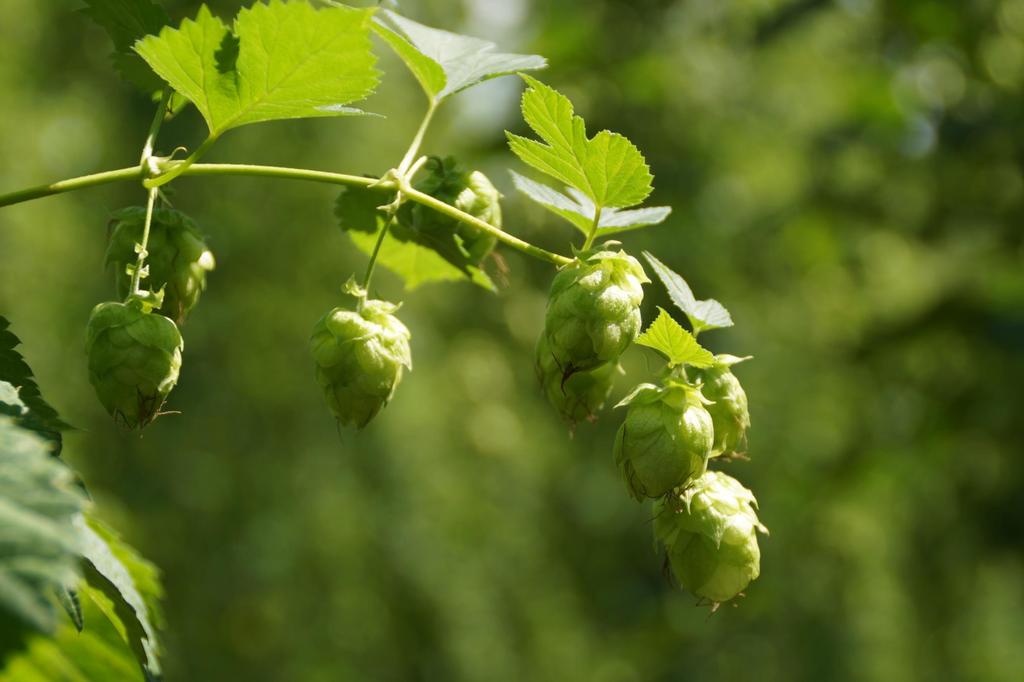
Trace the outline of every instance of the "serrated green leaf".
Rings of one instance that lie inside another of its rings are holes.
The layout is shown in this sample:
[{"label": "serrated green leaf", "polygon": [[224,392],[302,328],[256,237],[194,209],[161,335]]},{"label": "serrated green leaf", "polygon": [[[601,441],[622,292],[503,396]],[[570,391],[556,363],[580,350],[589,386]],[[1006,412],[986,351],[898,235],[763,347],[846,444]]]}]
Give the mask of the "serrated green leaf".
[{"label": "serrated green leaf", "polygon": [[713,354],[701,346],[694,337],[674,320],[664,309],[659,307],[659,314],[655,321],[636,340],[637,344],[652,348],[663,354],[668,360],[669,366],[688,365],[696,367],[709,367],[713,365],[715,360]]},{"label": "serrated green leaf", "polygon": [[413,73],[432,102],[439,103],[449,96],[492,78],[519,72],[545,68],[548,64],[542,56],[495,52],[497,45],[489,41],[426,26],[406,18],[390,10],[384,10],[373,28],[395,51]]},{"label": "serrated green leaf", "polygon": [[[518,191],[545,208],[568,221],[585,235],[589,234],[596,208],[590,198],[573,188],[568,188],[569,196],[543,184],[510,170],[514,184]],[[660,224],[671,214],[671,207],[645,207],[638,209],[623,209],[607,208],[602,211],[597,236],[603,237]]]},{"label": "serrated green leaf", "polygon": [[703,331],[733,326],[733,322],[727,309],[715,299],[700,300],[696,299],[689,286],[684,279],[647,251],[643,254],[665,287],[673,303],[687,315],[695,335]]},{"label": "serrated green leaf", "polygon": [[[495,287],[487,274],[475,267],[471,267],[468,275],[449,263],[434,251],[413,242],[400,240],[388,235],[379,252],[377,262],[401,278],[406,289],[413,290],[425,284],[441,282],[469,281],[492,291]],[[350,232],[349,235],[355,245],[365,254],[371,254],[377,237],[376,233]]]},{"label": "serrated green leaf", "polygon": [[151,0],[83,0],[87,6],[81,11],[91,18],[107,32],[114,45],[113,61],[115,66],[124,78],[149,94],[165,87],[164,83],[132,48],[135,42],[147,35],[156,34],[169,23],[169,18],[163,8]]},{"label": "serrated green leaf", "polygon": [[374,22],[373,31],[388,44],[403,61],[420,84],[429,99],[435,102],[440,101],[436,98],[446,85],[447,77],[441,65],[421,52],[411,43],[393,30],[385,26],[379,20]]},{"label": "serrated green leaf", "polygon": [[652,176],[641,152],[624,136],[605,130],[588,139],[584,120],[575,114],[571,102],[555,90],[531,77],[522,75],[528,86],[522,97],[522,112],[525,121],[544,143],[508,133],[509,146],[521,160],[538,170],[582,192],[596,205],[605,208],[625,208],[642,203],[652,190]]},{"label": "serrated green leaf", "polygon": [[48,632],[55,627],[54,590],[74,585],[77,580],[77,561],[80,542],[72,521],[87,502],[75,483],[73,474],[60,460],[51,457],[46,442],[31,432],[18,426],[10,417],[0,415],[0,611],[12,615],[33,628]]},{"label": "serrated green leaf", "polygon": [[120,52],[129,53],[135,41],[149,34],[156,34],[170,22],[164,9],[151,0],[83,0],[87,7],[81,11],[106,30],[112,41],[116,50]]},{"label": "serrated green leaf", "polygon": [[19,394],[19,389],[8,382],[0,380],[0,415],[5,415],[14,418],[18,426],[34,432],[39,436],[48,441],[52,454],[59,456],[62,445],[62,437],[59,431],[50,428],[36,415],[32,413]]},{"label": "serrated green leaf", "polygon": [[114,624],[108,620],[92,598],[103,599],[103,594],[83,585],[82,613],[86,628],[79,633],[71,624],[59,626],[53,636],[38,636],[30,638],[24,651],[10,658],[0,674],[0,682],[98,682],[143,682],[144,675]]},{"label": "serrated green leaf", "polygon": [[[377,262],[398,275],[409,291],[427,283],[467,280],[491,291],[495,290],[494,283],[484,271],[469,261],[466,255],[448,235],[423,234],[398,218],[392,225],[378,255]],[[372,252],[386,219],[378,207],[387,200],[381,193],[370,190],[348,187],[341,192],[336,203],[335,212],[340,225],[360,250],[369,256]]]},{"label": "serrated green leaf", "polygon": [[65,586],[58,586],[56,590],[58,601],[64,609],[72,623],[78,631],[82,630],[84,626],[81,603],[77,591]]},{"label": "serrated green leaf", "polygon": [[0,315],[0,382],[7,382],[16,390],[16,397],[12,397],[10,390],[0,393],[0,412],[16,418],[20,426],[30,429],[50,442],[52,452],[59,455],[62,445],[61,431],[71,428],[60,419],[55,409],[44,400],[36,383],[32,371],[16,348],[22,341],[9,330],[9,321]]},{"label": "serrated green leaf", "polygon": [[383,213],[379,208],[388,202],[388,196],[379,192],[356,187],[343,187],[335,201],[334,213],[342,230],[346,232],[354,231],[377,234],[382,223]]},{"label": "serrated green leaf", "polygon": [[345,105],[367,97],[379,82],[368,34],[373,11],[336,6],[317,10],[304,1],[271,0],[269,4],[258,3],[239,12],[232,31],[204,5],[194,20],[184,20],[178,29],[164,28],[158,36],[148,36],[135,44],[135,50],[171,86],[197,106],[207,123],[212,139],[232,128],[264,121],[357,114],[364,113]]},{"label": "serrated green leaf", "polygon": [[[80,535],[82,554],[86,561],[85,576],[88,587],[85,591],[119,632],[134,654],[139,663],[149,676],[160,675],[159,656],[161,648],[157,633],[163,622],[159,604],[162,594],[158,570],[150,563],[142,558],[110,529],[93,517],[79,516],[76,520],[76,527]],[[105,598],[97,598],[97,591]]]}]

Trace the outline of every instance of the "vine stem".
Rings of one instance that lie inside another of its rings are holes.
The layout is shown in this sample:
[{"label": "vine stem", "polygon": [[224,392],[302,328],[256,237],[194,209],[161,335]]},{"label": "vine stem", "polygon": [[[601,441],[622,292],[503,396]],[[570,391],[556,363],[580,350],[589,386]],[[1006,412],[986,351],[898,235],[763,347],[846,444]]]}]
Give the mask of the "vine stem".
[{"label": "vine stem", "polygon": [[[144,271],[155,203],[159,191],[156,187],[148,188],[146,215],[141,241],[136,245],[137,259],[131,276],[130,295],[136,295],[140,293],[140,284]],[[146,137],[140,159],[140,171],[147,174],[150,169],[150,160],[153,154],[154,147],[171,99],[172,93],[171,88],[165,88]]]},{"label": "vine stem", "polygon": [[510,234],[484,221],[462,211],[423,192],[411,188],[405,191],[407,197],[411,200],[431,208],[443,214],[462,222],[475,227],[494,236],[504,244],[523,253],[558,266],[563,266],[571,263],[572,259],[545,250]]},{"label": "vine stem", "polygon": [[[390,212],[389,216],[381,230],[370,257],[361,287],[363,291],[368,295],[368,288],[371,282],[375,267],[376,261],[386,236],[391,226],[395,219],[396,212]],[[359,303],[360,309],[365,299],[360,299]]]},{"label": "vine stem", "polygon": [[158,188],[150,188],[148,194],[146,216],[141,240],[137,247],[138,255],[135,267],[132,273],[130,290],[132,295],[140,294],[140,284],[147,254],[148,242],[150,234],[155,202],[159,191]]},{"label": "vine stem", "polygon": [[167,108],[170,102],[173,91],[169,88],[165,88],[153,120],[149,129],[140,159],[140,165],[145,166],[148,162],[153,153],[155,142],[167,112]]},{"label": "vine stem", "polygon": [[[408,178],[412,178],[427,161],[427,157],[421,157],[412,166],[398,181],[399,188],[392,203],[378,209],[387,212],[388,217],[382,228],[373,248],[361,287],[365,298],[361,298],[358,305],[361,310],[371,282],[377,258],[391,226],[396,218],[398,210],[404,200],[403,195],[403,187],[408,188]],[[411,148],[418,147],[418,143],[414,142]]]},{"label": "vine stem", "polygon": [[[312,181],[326,184],[361,187],[383,192],[393,192],[399,189],[397,183],[390,181],[381,181],[375,178],[298,168],[245,164],[193,164],[181,173],[185,176],[245,176]],[[146,177],[146,172],[140,165],[73,178],[0,195],[0,208],[28,201],[82,189],[128,180],[138,180]],[[419,191],[411,189],[405,193],[407,198],[495,236],[502,243],[525,254],[559,266],[570,263],[571,259],[535,246],[469,214]]]},{"label": "vine stem", "polygon": [[378,256],[391,226],[396,218],[398,210],[404,200],[403,189],[407,189],[412,178],[426,160],[425,156],[414,163],[412,162],[420,148],[435,111],[437,105],[432,98],[412,141],[396,169],[388,174],[394,177],[398,189],[395,193],[392,203],[380,209],[388,212],[388,217],[382,228],[373,248],[362,284],[363,297],[359,300],[358,305],[361,310],[367,296]]},{"label": "vine stem", "polygon": [[6,194],[0,196],[0,208],[36,199],[63,193],[124,180],[141,179],[144,175],[144,171],[141,166],[129,167],[87,175],[29,188]]},{"label": "vine stem", "polygon": [[190,155],[182,161],[178,162],[174,165],[166,172],[154,177],[146,178],[143,182],[144,187],[148,189],[158,188],[170,182],[176,178],[186,173],[214,144],[217,140],[217,136],[210,136]]}]

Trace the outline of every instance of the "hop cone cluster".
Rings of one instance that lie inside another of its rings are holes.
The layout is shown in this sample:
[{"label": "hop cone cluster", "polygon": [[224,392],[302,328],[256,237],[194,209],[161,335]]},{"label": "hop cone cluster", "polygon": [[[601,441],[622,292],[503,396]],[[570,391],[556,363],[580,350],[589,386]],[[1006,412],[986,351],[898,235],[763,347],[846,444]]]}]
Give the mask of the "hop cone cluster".
[{"label": "hop cone cluster", "polygon": [[130,298],[127,303],[111,302],[101,303],[94,308],[88,321],[86,346],[90,380],[102,404],[113,417],[129,429],[144,427],[156,417],[178,378],[183,347],[183,340],[174,322],[160,314],[147,311],[144,303]]},{"label": "hop cone cluster", "polygon": [[550,291],[545,319],[544,335],[555,364],[561,367],[564,376],[568,377],[577,372],[593,370],[607,363],[614,364],[639,333],[641,324],[640,304],[643,297],[642,283],[649,282],[639,261],[622,251],[599,250],[582,254],[571,264],[562,269],[555,277]]},{"label": "hop cone cluster", "polygon": [[[444,159],[432,158],[424,168],[425,177],[416,184],[417,189],[497,227],[502,227],[501,195],[487,177],[479,171],[468,172],[459,168],[453,157]],[[468,260],[478,265],[493,249],[497,241],[493,235],[444,215],[428,207],[418,204],[407,206],[407,213],[403,216],[420,235],[436,235],[440,241],[454,233],[461,249]]]},{"label": "hop cone cluster", "polygon": [[[197,302],[206,285],[206,274],[215,267],[214,259],[194,221],[185,214],[170,208],[156,208],[150,230],[146,261],[148,272],[147,286],[155,291],[163,287],[164,297],[159,312],[181,324]],[[145,208],[133,207],[116,211],[105,263],[113,267],[118,297],[124,298],[130,293],[131,279],[128,266],[134,266],[137,258],[136,245],[142,241],[146,212]]]},{"label": "hop cone cluster", "polygon": [[674,488],[684,485],[704,473],[714,442],[713,421],[698,390],[685,384],[669,382],[663,387],[644,383],[619,404],[628,406],[627,415],[617,435],[614,447],[614,457],[631,496],[638,500],[663,496]]},{"label": "hop cone cluster", "polygon": [[760,523],[755,512],[756,501],[751,491],[726,474],[710,470],[694,481],[691,485],[655,504],[654,532],[657,542],[664,546],[672,571],[680,585],[697,595],[714,603],[726,602],[741,593],[760,573],[760,555],[756,531],[767,533],[767,529]]},{"label": "hop cone cluster", "polygon": [[595,420],[597,412],[601,409],[611,392],[615,373],[621,369],[617,363],[609,362],[589,371],[578,372],[566,378],[562,369],[555,361],[548,347],[546,337],[542,335],[537,345],[535,367],[538,379],[550,404],[572,425],[584,420]]},{"label": "hop cone cluster", "polygon": [[691,378],[700,385],[702,394],[711,402],[707,407],[713,421],[715,435],[714,440],[713,456],[738,452],[745,446],[747,432],[750,426],[747,396],[739,381],[731,371],[731,366],[746,359],[728,355],[717,355],[713,366],[702,369],[696,369],[691,372]]},{"label": "hop cone cluster", "polygon": [[313,330],[310,346],[316,366],[316,378],[323,390],[328,406],[340,423],[360,428],[366,425],[389,401],[401,379],[404,367],[411,370],[410,331],[392,314],[398,307],[385,301],[365,300],[360,310],[333,309],[317,322]]}]

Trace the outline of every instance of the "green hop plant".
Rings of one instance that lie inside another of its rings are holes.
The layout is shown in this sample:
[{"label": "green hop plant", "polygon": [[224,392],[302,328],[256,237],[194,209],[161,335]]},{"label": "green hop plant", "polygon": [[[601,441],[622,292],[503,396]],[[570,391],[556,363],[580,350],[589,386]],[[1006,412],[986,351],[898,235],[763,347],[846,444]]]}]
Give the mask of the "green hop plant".
[{"label": "green hop plant", "polygon": [[[497,227],[502,226],[501,195],[488,178],[480,171],[463,171],[453,157],[442,159],[433,156],[424,167],[425,175],[416,185],[417,189]],[[422,236],[442,241],[454,234],[460,249],[471,263],[478,264],[492,251],[497,242],[496,237],[473,226],[456,220],[420,204],[415,204],[403,208],[402,221],[409,225]]]},{"label": "green hop plant", "polygon": [[584,420],[592,421],[596,419],[596,414],[603,406],[611,392],[615,373],[621,371],[621,367],[616,363],[607,363],[589,371],[578,372],[566,377],[550,352],[547,343],[546,336],[542,334],[537,344],[535,368],[537,375],[548,401],[572,425]]},{"label": "green hop plant", "polygon": [[[215,261],[194,221],[185,214],[170,208],[154,209],[147,250],[148,286],[155,291],[164,288],[164,300],[158,311],[180,324],[197,302],[206,285],[206,274],[215,268]],[[142,241],[146,212],[145,208],[131,207],[115,212],[105,263],[114,268],[117,295],[124,298],[130,293],[131,277],[129,268],[134,266],[137,258],[136,245]]]},{"label": "green hop plant", "polygon": [[328,406],[340,423],[363,428],[391,398],[402,377],[403,368],[411,369],[410,332],[392,313],[399,307],[386,301],[366,300],[358,311],[339,307],[332,310],[319,320],[314,327],[310,344],[311,352],[315,360],[317,381],[323,389]]},{"label": "green hop plant", "polygon": [[551,286],[545,319],[544,333],[551,353],[566,377],[580,371],[592,370],[606,363],[614,363],[638,335],[641,327],[640,303],[643,297],[642,284],[649,282],[640,263],[624,252],[602,249],[578,254],[577,258],[558,272]]},{"label": "green hop plant", "polygon": [[717,604],[731,600],[739,594],[760,574],[760,553],[755,531],[768,532],[758,519],[755,511],[757,504],[753,494],[732,477],[718,471],[707,471],[688,486],[655,503],[654,533],[657,541],[665,547],[672,571],[681,586],[698,596]]},{"label": "green hop plant", "polygon": [[98,304],[93,310],[88,321],[86,346],[90,380],[102,404],[113,417],[129,429],[142,428],[151,422],[158,414],[179,376],[183,346],[183,340],[174,322],[164,316],[150,310],[150,305],[133,296],[126,303],[108,302]]},{"label": "green hop plant", "polygon": [[714,365],[708,368],[691,370],[691,378],[700,385],[702,394],[713,403],[706,406],[714,424],[715,440],[713,456],[737,452],[741,447],[745,447],[747,432],[750,426],[747,395],[731,370],[731,366],[747,359],[724,354],[716,356]]},{"label": "green hop plant", "polygon": [[664,495],[674,488],[684,485],[704,473],[714,440],[713,423],[710,415],[704,405],[705,401],[698,390],[685,384],[670,381],[661,387],[650,384],[641,384],[617,406],[628,406],[627,415],[617,435],[614,447],[614,457],[631,495],[638,500],[648,497],[655,498]]}]

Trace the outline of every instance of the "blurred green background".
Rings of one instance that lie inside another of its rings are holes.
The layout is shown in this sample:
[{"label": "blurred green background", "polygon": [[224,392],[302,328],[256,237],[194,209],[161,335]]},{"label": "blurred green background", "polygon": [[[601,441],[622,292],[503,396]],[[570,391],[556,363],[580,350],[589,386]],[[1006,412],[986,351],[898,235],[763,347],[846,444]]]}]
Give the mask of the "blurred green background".
[{"label": "blurred green background", "polygon": [[[331,187],[251,178],[183,179],[175,183],[174,205],[199,219],[219,260],[208,290],[185,327],[185,366],[168,408],[181,410],[138,435],[121,432],[101,409],[87,381],[82,331],[92,305],[112,297],[112,276],[102,268],[108,211],[144,201],[137,185],[110,186],[0,210],[0,301],[48,398],[78,430],[66,436],[65,456],[84,476],[106,517],[166,572],[169,680],[1024,680],[1024,401],[1024,178],[1024,0],[945,2],[918,0],[548,0],[406,1],[401,9],[418,21],[498,40],[505,49],[541,53],[552,63],[542,77],[569,95],[592,128],[622,131],[644,151],[656,177],[652,202],[676,208],[668,224],[626,237],[631,252],[650,249],[687,277],[698,295],[724,301],[738,325],[701,337],[714,351],[756,356],[737,370],[752,401],[751,461],[727,468],[756,493],[772,537],[762,540],[762,576],[738,603],[711,616],[665,580],[651,540],[648,508],[630,501],[610,459],[619,413],[609,410],[572,438],[535,387],[531,361],[552,270],[508,251],[509,286],[496,296],[466,284],[429,286],[408,294],[390,274],[375,280],[378,295],[404,301],[401,316],[413,331],[415,367],[388,408],[363,433],[337,432],[317,390],[305,343],[314,320],[342,300],[338,287],[366,262],[333,223]],[[109,68],[107,38],[64,1],[5,0],[0,29],[0,191],[135,163],[153,110]],[[231,132],[208,158],[379,174],[398,161],[422,113],[422,96],[399,62],[380,45],[385,82],[365,107],[388,117],[269,124]],[[457,97],[443,110],[424,151],[453,154],[488,173],[506,194],[507,229],[546,247],[567,252],[571,229],[518,199],[504,168],[522,168],[505,147],[503,129],[520,130],[517,78],[506,78]],[[201,142],[202,122],[192,110],[165,128],[160,149]],[[631,349],[617,398],[659,366],[651,352]],[[644,303],[645,320],[669,300],[654,284]],[[195,13],[198,1],[165,1],[175,20]],[[215,10],[229,17],[240,3],[215,0]]]}]

